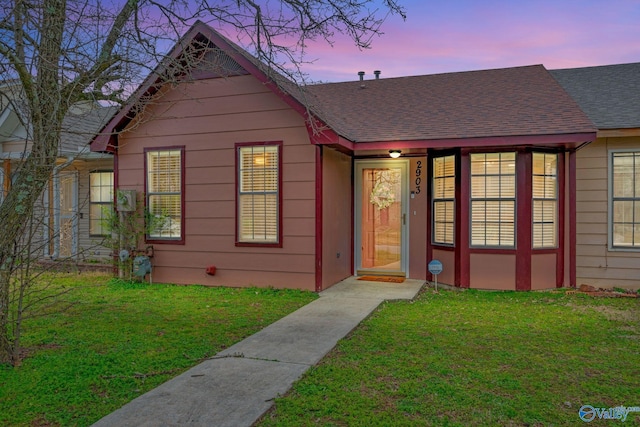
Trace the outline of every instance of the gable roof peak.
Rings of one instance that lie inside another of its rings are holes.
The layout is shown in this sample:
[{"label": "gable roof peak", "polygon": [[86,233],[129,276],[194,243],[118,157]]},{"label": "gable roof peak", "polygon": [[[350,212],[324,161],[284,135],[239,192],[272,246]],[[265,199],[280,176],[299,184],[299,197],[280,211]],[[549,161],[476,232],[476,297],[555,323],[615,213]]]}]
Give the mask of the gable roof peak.
[{"label": "gable roof peak", "polygon": [[[91,143],[91,150],[103,152],[108,151],[114,151],[118,141],[113,136],[126,127],[135,117],[139,109],[137,104],[142,100],[152,97],[166,81],[164,75],[171,72],[171,65],[180,62],[187,49],[197,43],[206,48],[213,46],[221,53],[228,57],[227,65],[233,62],[234,66],[229,69],[225,69],[225,76],[251,74],[277,94],[292,107],[302,114],[306,115],[306,109],[301,101],[303,95],[298,85],[278,72],[268,65],[261,62],[248,52],[202,21],[197,20],[176,43],[173,48],[138,87],[118,113],[105,126],[100,133]],[[188,62],[184,65],[190,74],[195,68],[193,63]],[[213,76],[209,74],[207,78]]]}]

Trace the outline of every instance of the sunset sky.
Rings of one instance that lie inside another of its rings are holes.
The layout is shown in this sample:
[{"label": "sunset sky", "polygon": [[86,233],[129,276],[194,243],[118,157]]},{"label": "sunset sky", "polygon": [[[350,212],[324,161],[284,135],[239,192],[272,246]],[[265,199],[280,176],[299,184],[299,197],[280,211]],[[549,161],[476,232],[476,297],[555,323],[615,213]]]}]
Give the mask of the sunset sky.
[{"label": "sunset sky", "polygon": [[385,34],[373,39],[371,50],[359,51],[348,38],[337,38],[333,47],[320,43],[310,46],[307,59],[316,61],[304,67],[304,71],[315,81],[331,82],[357,79],[357,71],[366,71],[366,78],[373,78],[373,70],[382,70],[381,78],[542,64],[549,69],[640,62],[640,0],[400,0],[407,10],[407,21],[393,15],[386,21],[382,29]]}]

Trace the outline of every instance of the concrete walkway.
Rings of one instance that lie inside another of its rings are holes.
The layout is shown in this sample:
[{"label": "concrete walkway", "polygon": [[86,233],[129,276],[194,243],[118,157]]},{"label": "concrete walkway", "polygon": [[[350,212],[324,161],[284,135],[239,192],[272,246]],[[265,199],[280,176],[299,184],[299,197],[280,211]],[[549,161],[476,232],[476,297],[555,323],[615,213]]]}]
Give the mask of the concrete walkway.
[{"label": "concrete walkway", "polygon": [[134,400],[96,423],[95,427],[120,426],[231,426],[235,427],[250,426],[273,405],[274,399],[286,393],[292,385],[304,372],[323,358],[332,348],[385,300],[413,299],[425,282],[416,280],[406,280],[403,284],[362,281],[350,278],[320,293],[320,298],[272,324],[264,329]]}]

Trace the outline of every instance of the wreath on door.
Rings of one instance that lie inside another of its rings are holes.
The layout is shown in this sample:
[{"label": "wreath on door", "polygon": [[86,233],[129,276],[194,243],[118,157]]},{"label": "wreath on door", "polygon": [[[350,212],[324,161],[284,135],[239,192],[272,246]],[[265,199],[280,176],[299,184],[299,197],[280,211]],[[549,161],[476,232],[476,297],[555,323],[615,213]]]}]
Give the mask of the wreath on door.
[{"label": "wreath on door", "polygon": [[390,183],[383,181],[379,181],[374,187],[370,195],[370,202],[376,206],[378,210],[381,210],[387,208],[392,205],[395,201],[395,195],[392,187]]}]

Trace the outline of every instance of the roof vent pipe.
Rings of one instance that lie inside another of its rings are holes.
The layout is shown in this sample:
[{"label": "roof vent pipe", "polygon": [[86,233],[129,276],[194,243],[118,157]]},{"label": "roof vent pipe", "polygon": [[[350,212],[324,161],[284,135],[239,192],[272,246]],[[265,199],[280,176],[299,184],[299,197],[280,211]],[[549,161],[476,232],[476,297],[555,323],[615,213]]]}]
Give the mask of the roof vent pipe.
[{"label": "roof vent pipe", "polygon": [[361,82],[362,80],[363,82],[365,73],[364,71],[360,71],[359,70],[358,75],[360,79]]},{"label": "roof vent pipe", "polygon": [[375,77],[376,80],[380,78],[381,71],[380,70],[376,70],[372,73],[374,73]]}]

